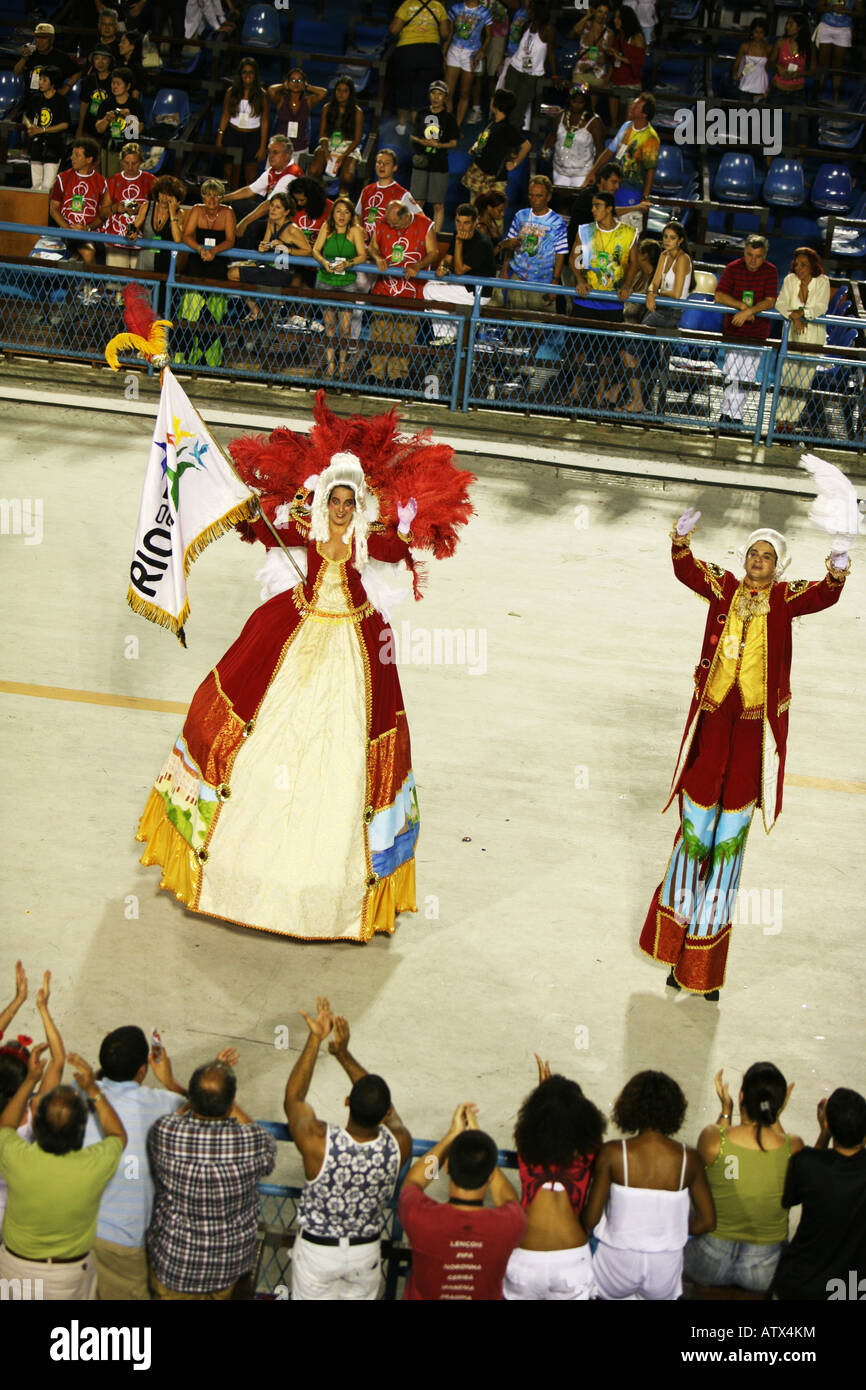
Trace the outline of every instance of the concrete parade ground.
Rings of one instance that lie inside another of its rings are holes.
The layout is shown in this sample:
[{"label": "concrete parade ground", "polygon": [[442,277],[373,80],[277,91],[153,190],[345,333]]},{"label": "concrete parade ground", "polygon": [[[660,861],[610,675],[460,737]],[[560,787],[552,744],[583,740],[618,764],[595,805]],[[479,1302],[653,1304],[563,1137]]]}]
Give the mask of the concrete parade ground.
[{"label": "concrete parade ground", "polygon": [[[425,600],[402,608],[393,620],[422,818],[417,860],[418,913],[368,945],[304,944],[195,917],[158,888],[159,870],[140,866],[136,822],[199,682],[236,637],[260,597],[254,577],[264,553],[231,535],[212,544],[191,569],[188,649],[125,606],[127,578],[153,419],[5,400],[4,498],[40,499],[42,536],[0,535],[6,614],[0,687],[6,774],[2,821],[5,867],[0,1003],[14,994],[14,960],[24,959],[32,994],[12,1029],[38,1036],[35,994],[44,969],[52,970],[52,1006],[66,1045],[95,1063],[101,1036],[122,1023],[160,1029],[180,1081],[229,1041],[240,1049],[239,1101],[256,1118],[281,1119],[284,1082],[307,1033],[298,1013],[323,993],[349,1019],[358,1060],[389,1079],[396,1107],[415,1135],[438,1139],[459,1100],[476,1101],[482,1126],[509,1147],[518,1104],[536,1081],[534,1051],[579,1083],[605,1112],[635,1070],[660,1067],[681,1082],[690,1105],[682,1137],[692,1143],[717,1112],[712,1076],[722,1066],[734,1092],[751,1062],[772,1059],[795,1085],[784,1126],[814,1142],[816,1102],[840,1084],[865,1092],[862,849],[866,835],[866,648],[866,546],[854,555],[852,576],[836,608],[796,621],[784,813],[769,838],[754,820],[720,1005],[665,989],[666,970],[640,953],[636,938],[674,841],[676,808],[662,818],[700,650],[706,607],[674,579],[668,551],[671,523],[689,503],[704,513],[692,544],[697,555],[736,570],[735,549],[757,525],[787,534],[794,559],[786,578],[821,578],[828,542],[807,520],[807,492],[765,492],[644,472],[637,432],[624,436],[621,472],[547,467],[508,457],[460,459],[476,472],[475,515],[453,559],[430,563]],[[339,1119],[347,1085],[339,1066],[323,1053],[309,1097],[320,1115]],[[222,445],[241,430],[215,426]]]}]

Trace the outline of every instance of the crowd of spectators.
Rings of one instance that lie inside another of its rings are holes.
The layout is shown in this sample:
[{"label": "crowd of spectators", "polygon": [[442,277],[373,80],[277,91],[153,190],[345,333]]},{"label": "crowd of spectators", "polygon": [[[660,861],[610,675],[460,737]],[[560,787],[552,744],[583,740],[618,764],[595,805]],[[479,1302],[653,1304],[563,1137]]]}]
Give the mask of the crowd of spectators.
[{"label": "crowd of spectators", "polygon": [[[351,291],[460,305],[471,298],[454,277],[498,277],[503,286],[484,289],[483,302],[507,311],[564,314],[602,328],[638,323],[658,333],[677,334],[682,303],[694,288],[694,254],[674,206],[660,227],[654,185],[661,145],[654,94],[642,86],[658,28],[653,0],[627,5],[600,1],[568,23],[574,61],[561,71],[563,15],[541,0],[404,1],[393,14],[386,103],[396,112],[395,145],[365,141],[365,100],[339,62],[329,86],[315,86],[300,67],[289,68],[281,82],[263,84],[257,58],[242,56],[216,105],[212,173],[192,181],[148,169],[165,151],[144,128],[144,41],[151,61],[182,33],[234,33],[240,17],[234,6],[188,2],[185,31],[181,4],[99,9],[91,48],[79,62],[57,48],[52,24],[42,23],[14,68],[31,86],[20,111],[33,189],[50,192],[50,218],[57,226],[119,238],[109,245],[69,238],[64,259],[165,272],[169,253],[146,246],[157,237],[178,246],[177,272],[186,280],[231,281],[290,292]],[[807,322],[821,313],[829,283],[814,249],[797,247],[782,293],[766,237],[752,235],[726,268],[716,264],[716,302],[736,311],[713,320],[724,339],[744,346],[725,355],[720,426],[742,427],[746,400],[762,359],[747,346],[768,341],[771,308],[790,320],[792,347],[821,348],[827,332]],[[766,19],[749,23],[730,77],[749,102],[783,103],[794,117],[816,70],[833,77],[850,43],[858,4],[822,2],[822,18],[813,44],[803,14],[789,15],[775,39]],[[579,406],[624,401],[629,412],[643,412],[648,377],[670,354],[661,346],[644,352],[608,351],[592,401],[586,397],[579,351],[567,365],[564,397]],[[782,380],[786,395],[778,432],[796,434],[815,369],[788,362]],[[358,316],[329,310],[317,313],[329,340],[326,375],[341,374]],[[396,386],[405,377],[403,343],[412,325],[393,321],[386,351],[371,353],[370,376]],[[511,173],[529,160],[532,171],[518,207]],[[74,88],[81,98],[74,132],[68,100]],[[354,251],[357,230],[363,233],[367,270]],[[245,252],[274,256],[272,266],[242,259]],[[454,151],[460,153],[458,201],[454,201]],[[248,320],[262,319],[262,305],[250,299]],[[328,237],[340,253],[321,260]],[[346,201],[355,209],[344,229]],[[386,214],[391,201],[408,210]]]},{"label": "crowd of spectators", "polygon": [[[301,1011],[308,1034],[286,1083],[283,1110],[304,1170],[291,1263],[291,1297],[296,1300],[376,1300],[382,1293],[382,1236],[393,1201],[411,1254],[403,1297],[408,1300],[601,1300],[741,1297],[827,1300],[866,1264],[866,1099],[842,1086],[817,1105],[819,1134],[813,1147],[784,1130],[781,1119],[793,1087],[770,1061],[747,1068],[735,1104],[721,1070],[714,1079],[720,1114],[691,1147],[681,1139],[688,1108],[682,1089],[670,1075],[647,1069],[630,1078],[612,1106],[611,1117],[622,1138],[604,1142],[607,1118],[579,1086],[537,1057],[538,1083],[520,1104],[513,1132],[519,1185],[505,1177],[496,1140],[481,1128],[476,1102],[460,1102],[443,1137],[421,1154],[395,1108],[387,1080],[366,1070],[349,1049],[350,1025],[320,996],[314,1015]],[[276,1166],[277,1142],[237,1101],[237,1050],[227,1047],[179,1085],[160,1036],[125,1023],[101,1039],[98,1071],[65,1047],[49,1007],[51,976],[46,972],[35,1002],[46,1041],[34,1044],[25,1034],[0,1044],[0,1278],[40,1281],[44,1299],[225,1300],[253,1297],[259,1223],[259,1184]],[[348,1077],[344,1123],[321,1119],[307,1099],[321,1050],[324,1044]],[[12,1001],[0,1014],[0,1039],[28,998],[28,979],[19,961]],[[789,1237],[789,1211],[800,1207],[800,1223]],[[62,1081],[68,1063],[75,1084]]]}]

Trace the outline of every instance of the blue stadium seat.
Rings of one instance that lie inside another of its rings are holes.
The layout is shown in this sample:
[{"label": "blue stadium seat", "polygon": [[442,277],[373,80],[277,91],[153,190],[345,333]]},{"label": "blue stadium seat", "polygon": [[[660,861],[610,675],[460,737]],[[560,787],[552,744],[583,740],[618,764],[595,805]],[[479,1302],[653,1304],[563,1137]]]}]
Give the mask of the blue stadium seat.
[{"label": "blue stadium seat", "polygon": [[801,207],[805,201],[805,184],[803,167],[800,161],[779,157],[772,161],[764,182],[763,195],[765,202],[772,206],[780,206]]},{"label": "blue stadium seat", "polygon": [[685,176],[682,152],[680,146],[664,144],[659,149],[658,161],[653,182],[653,192],[667,196],[673,196],[682,191],[685,181]]},{"label": "blue stadium seat", "polygon": [[669,13],[670,19],[683,23],[689,23],[696,20],[702,8],[703,0],[673,0]]},{"label": "blue stadium seat", "polygon": [[848,212],[854,204],[854,189],[850,170],[847,165],[836,163],[824,163],[819,168],[814,179],[810,195],[811,206],[826,212]]},{"label": "blue stadium seat", "polygon": [[294,20],[292,32],[292,47],[297,52],[333,54],[334,59],[303,59],[303,68],[310,80],[325,86],[332,86],[336,68],[345,51],[346,29],[333,23],[318,21],[296,16]]},{"label": "blue stadium seat", "polygon": [[729,152],[722,157],[715,178],[712,191],[714,200],[730,203],[754,204],[757,198],[757,179],[754,159],[752,155]]},{"label": "blue stadium seat", "polygon": [[149,125],[168,124],[175,126],[179,132],[190,120],[190,105],[188,93],[182,89],[165,88],[157,92],[151,112]]},{"label": "blue stadium seat", "polygon": [[[866,258],[866,228],[836,226],[833,232],[831,247],[831,254],[835,257],[843,257],[847,259],[857,259]],[[858,200],[851,212],[852,219],[866,222],[866,192]]]},{"label": "blue stadium seat", "polygon": [[280,19],[278,11],[270,4],[259,4],[249,9],[244,18],[241,39],[242,44],[249,47],[271,49],[279,46],[281,42]]},{"label": "blue stadium seat", "polygon": [[[823,148],[853,151],[861,139],[863,132],[863,122],[855,119],[846,119],[840,116],[829,115],[820,119],[818,125],[818,145]],[[847,109],[856,113],[866,113],[866,82],[861,82],[856,92],[846,103]]]},{"label": "blue stadium seat", "polygon": [[25,95],[25,85],[23,76],[17,76],[10,70],[0,71],[0,118],[4,118],[12,107]]}]

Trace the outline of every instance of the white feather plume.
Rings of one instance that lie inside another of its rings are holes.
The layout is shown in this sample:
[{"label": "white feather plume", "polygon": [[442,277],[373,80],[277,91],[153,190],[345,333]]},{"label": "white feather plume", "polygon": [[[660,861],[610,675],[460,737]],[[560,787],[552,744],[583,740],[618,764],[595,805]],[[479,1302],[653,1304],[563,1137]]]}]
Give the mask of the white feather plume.
[{"label": "white feather plume", "polygon": [[817,494],[809,510],[809,520],[832,537],[831,550],[839,552],[849,550],[860,532],[866,529],[855,487],[837,467],[813,454],[805,454],[800,461],[814,479]]}]

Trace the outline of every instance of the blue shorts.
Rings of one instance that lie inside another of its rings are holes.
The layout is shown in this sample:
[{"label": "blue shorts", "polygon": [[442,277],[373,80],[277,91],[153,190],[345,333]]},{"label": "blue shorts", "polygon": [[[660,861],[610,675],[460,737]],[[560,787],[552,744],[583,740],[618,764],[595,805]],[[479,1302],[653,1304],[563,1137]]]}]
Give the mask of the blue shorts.
[{"label": "blue shorts", "polygon": [[735,1286],[754,1292],[762,1292],[769,1289],[786,1241],[770,1244],[737,1242],[709,1235],[703,1235],[689,1240],[685,1248],[683,1274],[685,1278],[696,1284],[708,1286]]}]

